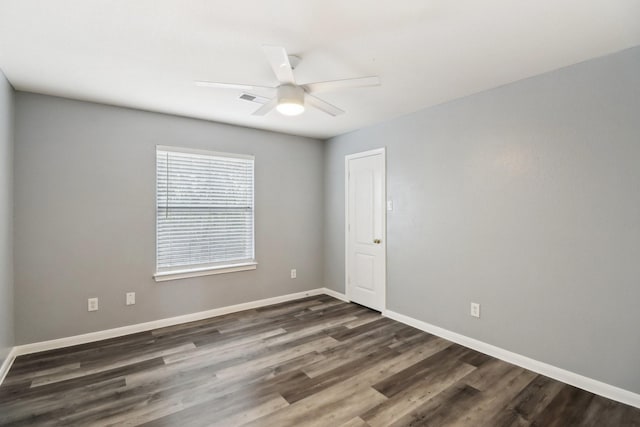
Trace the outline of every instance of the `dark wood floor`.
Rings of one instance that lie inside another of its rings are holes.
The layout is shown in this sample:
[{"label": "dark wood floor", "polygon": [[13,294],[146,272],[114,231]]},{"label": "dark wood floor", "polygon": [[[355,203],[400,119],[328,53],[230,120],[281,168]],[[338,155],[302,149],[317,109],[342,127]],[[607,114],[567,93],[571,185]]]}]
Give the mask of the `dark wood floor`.
[{"label": "dark wood floor", "polygon": [[344,303],[325,295],[84,345],[18,357],[0,389],[0,425],[83,425],[212,426],[400,426],[415,425],[444,426],[640,426],[640,410],[605,399],[406,326],[357,305]]}]

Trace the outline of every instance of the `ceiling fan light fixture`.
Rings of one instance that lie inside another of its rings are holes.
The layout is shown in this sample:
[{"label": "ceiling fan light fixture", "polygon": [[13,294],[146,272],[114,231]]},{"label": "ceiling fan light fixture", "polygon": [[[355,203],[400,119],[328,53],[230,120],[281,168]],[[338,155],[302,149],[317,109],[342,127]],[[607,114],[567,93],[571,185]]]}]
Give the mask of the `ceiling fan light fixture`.
[{"label": "ceiling fan light fixture", "polygon": [[281,114],[289,116],[295,116],[303,113],[305,108],[304,105],[300,104],[296,102],[279,102],[276,108]]},{"label": "ceiling fan light fixture", "polygon": [[278,102],[276,108],[282,115],[293,116],[303,113],[305,109],[304,104],[304,92],[302,88],[292,85],[281,85],[278,89]]}]

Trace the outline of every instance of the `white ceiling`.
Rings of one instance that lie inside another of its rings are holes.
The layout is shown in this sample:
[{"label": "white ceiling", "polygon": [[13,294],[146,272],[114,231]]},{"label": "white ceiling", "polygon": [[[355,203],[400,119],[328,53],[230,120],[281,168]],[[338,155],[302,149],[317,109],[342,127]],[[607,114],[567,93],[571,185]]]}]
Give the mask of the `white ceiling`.
[{"label": "white ceiling", "polygon": [[[0,0],[0,67],[16,89],[168,113],[321,138],[327,138],[437,104],[605,54],[640,45],[640,1],[636,0],[257,0],[56,0]],[[195,87],[193,80],[206,80],[275,86],[276,80],[261,50],[261,44],[280,45],[303,59],[295,72],[298,83],[374,75],[380,75],[381,87],[348,89],[319,96],[348,112],[335,118],[310,108],[298,117],[285,117],[274,111],[262,118],[250,115],[260,105],[238,99],[240,91]]]}]

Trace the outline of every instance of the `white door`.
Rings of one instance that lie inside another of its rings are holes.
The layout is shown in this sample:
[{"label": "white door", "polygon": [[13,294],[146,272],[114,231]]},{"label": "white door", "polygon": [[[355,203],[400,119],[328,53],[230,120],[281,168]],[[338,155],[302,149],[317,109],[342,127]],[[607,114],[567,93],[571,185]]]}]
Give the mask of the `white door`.
[{"label": "white door", "polygon": [[385,308],[386,264],[385,155],[384,148],[371,151],[349,155],[345,157],[346,203],[346,290],[348,299],[381,312]]}]

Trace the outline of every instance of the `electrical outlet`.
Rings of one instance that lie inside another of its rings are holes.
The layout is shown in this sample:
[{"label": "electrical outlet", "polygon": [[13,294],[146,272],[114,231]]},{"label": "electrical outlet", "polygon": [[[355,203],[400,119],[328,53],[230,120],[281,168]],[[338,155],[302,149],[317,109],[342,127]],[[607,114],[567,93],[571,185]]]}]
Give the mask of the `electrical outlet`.
[{"label": "electrical outlet", "polygon": [[388,200],[386,203],[387,211],[393,211],[393,202],[392,200]]},{"label": "electrical outlet", "polygon": [[99,307],[98,300],[98,298],[89,298],[88,301],[88,310],[89,312],[94,311],[98,311]]},{"label": "electrical outlet", "polygon": [[296,269],[291,269],[291,278],[294,279],[297,277],[297,273]]},{"label": "electrical outlet", "polygon": [[135,292],[129,292],[127,293],[126,294],[126,305],[135,305]]},{"label": "electrical outlet", "polygon": [[473,303],[472,301],[470,308],[470,315],[477,318],[480,318],[480,304],[478,303]]}]

